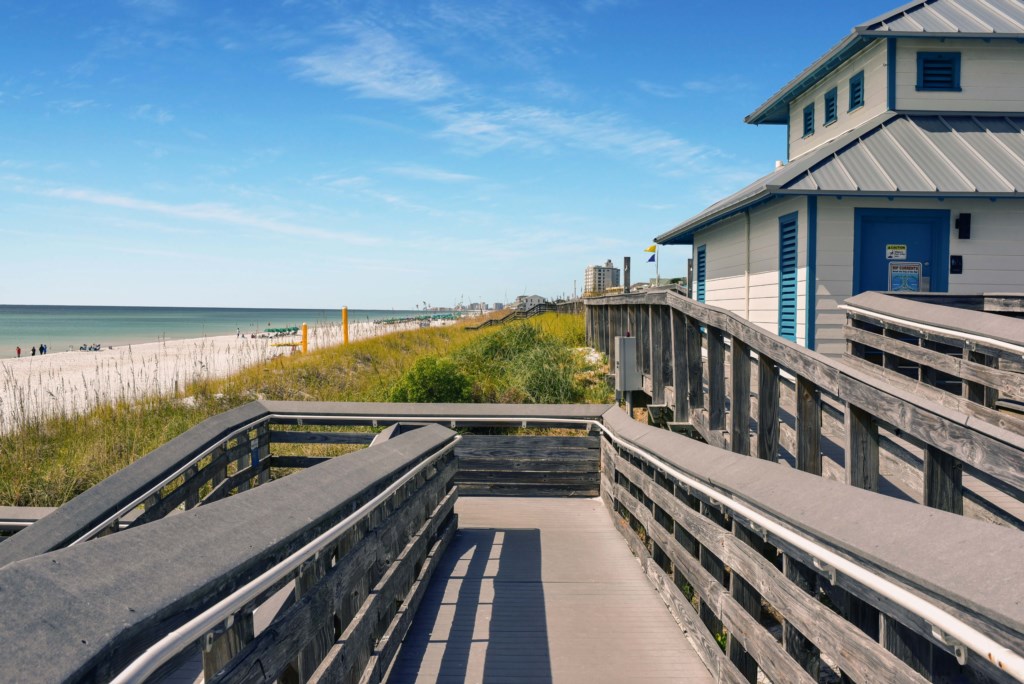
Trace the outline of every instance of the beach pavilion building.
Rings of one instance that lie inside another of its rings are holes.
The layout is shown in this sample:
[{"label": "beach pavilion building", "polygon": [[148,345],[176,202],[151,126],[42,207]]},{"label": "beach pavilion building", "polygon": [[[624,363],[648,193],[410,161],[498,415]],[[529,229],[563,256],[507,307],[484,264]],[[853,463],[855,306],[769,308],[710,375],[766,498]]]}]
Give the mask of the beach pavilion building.
[{"label": "beach pavilion building", "polygon": [[693,294],[698,300],[731,310],[781,336],[827,354],[843,353],[845,314],[837,307],[848,297],[866,290],[912,290],[959,293],[1024,292],[1024,77],[1024,3],[1019,0],[928,0],[913,2],[859,26],[747,117],[746,123],[786,125],[788,129],[787,161],[769,174],[654,239],[662,245],[693,245]]}]

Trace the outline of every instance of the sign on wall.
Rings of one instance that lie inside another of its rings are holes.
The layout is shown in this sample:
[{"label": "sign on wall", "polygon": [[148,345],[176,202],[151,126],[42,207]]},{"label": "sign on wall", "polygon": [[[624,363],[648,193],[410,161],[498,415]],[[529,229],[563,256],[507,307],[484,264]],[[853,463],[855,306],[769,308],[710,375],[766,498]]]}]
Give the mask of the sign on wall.
[{"label": "sign on wall", "polygon": [[886,244],[886,259],[891,261],[898,260],[906,260],[907,256],[907,244]]},{"label": "sign on wall", "polygon": [[915,292],[920,292],[922,283],[922,264],[918,262],[889,263],[889,291]]}]

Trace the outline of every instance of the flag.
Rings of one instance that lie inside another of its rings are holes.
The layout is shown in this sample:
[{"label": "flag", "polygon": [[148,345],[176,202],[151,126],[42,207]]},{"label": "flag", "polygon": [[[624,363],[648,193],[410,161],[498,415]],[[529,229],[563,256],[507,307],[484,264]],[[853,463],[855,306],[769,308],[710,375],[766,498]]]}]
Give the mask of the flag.
[{"label": "flag", "polygon": [[656,260],[656,255],[652,255],[647,261],[648,263],[655,262]]},{"label": "flag", "polygon": [[650,246],[644,250],[644,252],[651,253],[655,253],[657,248],[657,246],[656,245],[652,245]]}]

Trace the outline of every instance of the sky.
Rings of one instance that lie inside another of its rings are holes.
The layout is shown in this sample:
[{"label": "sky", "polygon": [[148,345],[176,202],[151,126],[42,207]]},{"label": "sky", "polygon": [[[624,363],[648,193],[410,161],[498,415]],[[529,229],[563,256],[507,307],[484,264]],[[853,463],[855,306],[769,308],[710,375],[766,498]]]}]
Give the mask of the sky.
[{"label": "sky", "polygon": [[[899,5],[896,0],[788,0],[780,4],[749,0],[377,0],[207,2],[200,0],[0,0],[0,304],[399,308],[510,301],[518,295],[567,296],[581,288],[585,266],[632,256],[634,282],[656,275],[644,251],[654,237],[766,173],[786,154],[784,128],[743,124],[743,118],[858,25]],[[684,276],[689,247],[665,247],[660,254],[661,276]]]}]

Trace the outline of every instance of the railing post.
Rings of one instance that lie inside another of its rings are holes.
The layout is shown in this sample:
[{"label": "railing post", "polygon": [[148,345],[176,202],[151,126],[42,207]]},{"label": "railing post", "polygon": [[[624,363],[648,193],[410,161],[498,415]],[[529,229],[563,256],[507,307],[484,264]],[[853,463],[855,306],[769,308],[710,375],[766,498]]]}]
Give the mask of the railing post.
[{"label": "railing post", "polygon": [[226,630],[203,647],[202,658],[204,681],[212,681],[215,675],[229,663],[254,637],[253,616],[251,612],[245,611],[235,616],[234,621]]},{"label": "railing post", "polygon": [[[998,397],[997,390],[980,383],[963,380],[963,395],[968,401],[983,405],[989,408],[993,408]],[[965,362],[979,364],[991,368],[998,368],[998,358],[972,350],[968,347],[964,347],[963,358]]]},{"label": "railing post", "polygon": [[608,351],[609,367],[614,373],[615,365],[615,338],[618,334],[617,330],[618,316],[618,306],[609,306],[607,319],[608,331],[607,337],[608,343]]},{"label": "railing post", "polygon": [[[756,621],[761,622],[761,597],[755,588],[734,569],[731,576],[730,585],[730,592],[733,597],[748,614]],[[730,632],[728,636],[727,649],[730,660],[749,682],[757,682],[758,667],[756,662],[736,639],[734,634]],[[733,533],[737,540],[752,547],[760,553],[763,546],[761,538],[733,519]],[[711,331],[709,327],[709,341]]]},{"label": "railing post", "polygon": [[822,475],[821,450],[820,446],[821,434],[821,402],[820,393],[816,385],[805,377],[797,376],[796,388],[797,414],[796,419],[797,439],[796,468],[802,471],[818,475]]},{"label": "railing post", "polygon": [[650,324],[649,328],[650,352],[651,399],[653,404],[664,404],[665,396],[665,391],[664,375],[661,361],[664,344],[662,337],[661,308],[650,305],[649,310]]},{"label": "railing post", "polygon": [[758,419],[757,423],[758,437],[757,450],[758,458],[778,462],[779,433],[779,368],[777,364],[763,353],[759,353],[758,392]]},{"label": "railing post", "polygon": [[[783,634],[783,643],[786,651],[811,677],[814,681],[818,681],[820,669],[820,650],[786,619],[784,623]],[[809,595],[816,596],[818,589],[816,572],[784,553],[783,558],[783,571],[787,579]]]},{"label": "railing post", "polygon": [[847,484],[873,491],[878,491],[879,471],[879,452],[878,427],[872,415],[867,411],[848,403],[845,414],[845,423],[847,442],[846,461]]},{"label": "railing post", "polygon": [[649,375],[650,373],[650,308],[647,304],[642,304],[638,310],[639,330],[637,344],[640,355],[640,369],[642,375]]},{"label": "railing post", "polygon": [[730,430],[731,434],[730,447],[733,452],[746,456],[750,456],[750,398],[751,370],[750,347],[733,335],[731,342],[731,407]]},{"label": "railing post", "polygon": [[926,449],[924,460],[924,480],[923,503],[927,506],[962,515],[963,507],[962,462],[951,455],[929,445]]},{"label": "railing post", "polygon": [[592,332],[593,326],[592,322],[593,316],[593,306],[588,305],[584,305],[584,316],[585,320],[586,342],[589,347],[596,347],[594,341]]},{"label": "railing post", "polygon": [[672,307],[670,314],[672,361],[672,380],[674,392],[674,411],[673,418],[676,423],[690,423],[689,389],[687,359],[686,324],[684,314]]},{"label": "railing post", "polygon": [[660,332],[660,347],[658,357],[659,373],[663,390],[661,399],[658,403],[666,404],[667,396],[663,389],[673,384],[673,359],[671,313],[671,306],[667,304],[658,308],[658,324]]},{"label": "railing post", "polygon": [[720,329],[707,326],[708,363],[708,430],[721,431],[725,429],[725,353],[724,336]]},{"label": "railing post", "polygon": [[685,319],[686,337],[686,360],[688,380],[688,400],[690,413],[703,407],[703,369],[701,335],[699,322],[688,316]]}]

